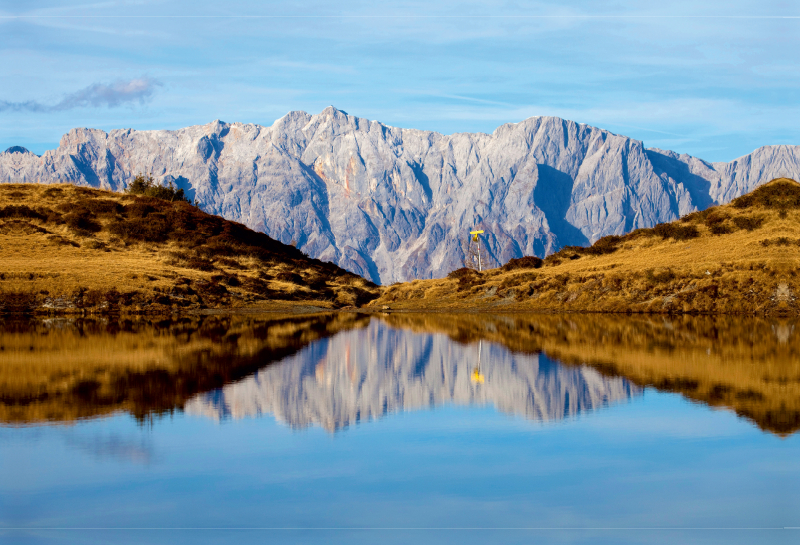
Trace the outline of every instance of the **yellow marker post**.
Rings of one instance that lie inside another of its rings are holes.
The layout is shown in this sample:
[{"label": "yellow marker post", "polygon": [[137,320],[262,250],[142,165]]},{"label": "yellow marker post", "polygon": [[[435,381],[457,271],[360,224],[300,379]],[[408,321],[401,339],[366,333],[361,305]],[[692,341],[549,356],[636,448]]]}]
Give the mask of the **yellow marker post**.
[{"label": "yellow marker post", "polygon": [[477,242],[478,248],[478,253],[477,251],[478,258],[479,272],[483,271],[482,270],[482,267],[480,255],[480,247],[479,234],[483,234],[485,232],[482,230],[474,230],[476,231],[471,231],[470,234],[474,236],[473,237],[472,241]]}]

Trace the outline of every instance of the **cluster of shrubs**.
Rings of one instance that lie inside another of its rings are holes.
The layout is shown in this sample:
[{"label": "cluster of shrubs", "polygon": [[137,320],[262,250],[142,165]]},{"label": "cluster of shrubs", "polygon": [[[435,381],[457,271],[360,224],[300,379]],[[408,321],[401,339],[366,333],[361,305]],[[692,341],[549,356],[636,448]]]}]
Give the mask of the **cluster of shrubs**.
[{"label": "cluster of shrubs", "polygon": [[785,181],[773,183],[760,187],[748,194],[740,197],[732,201],[732,204],[735,208],[742,209],[752,208],[758,206],[770,209],[774,209],[783,210],[791,208],[800,208],[800,185],[793,182]]},{"label": "cluster of shrubs", "polygon": [[157,184],[152,175],[146,176],[139,173],[128,186],[126,190],[127,194],[156,198],[171,202],[181,201],[186,202],[190,202],[186,197],[182,188],[175,188],[173,183],[170,181],[168,186],[164,186]]}]

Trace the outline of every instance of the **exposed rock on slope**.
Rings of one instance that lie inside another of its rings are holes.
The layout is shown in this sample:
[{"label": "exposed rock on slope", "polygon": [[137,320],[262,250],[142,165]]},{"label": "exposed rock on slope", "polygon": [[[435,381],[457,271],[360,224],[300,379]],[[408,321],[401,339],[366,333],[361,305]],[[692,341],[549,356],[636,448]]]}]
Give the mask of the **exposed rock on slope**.
[{"label": "exposed rock on slope", "polygon": [[425,408],[452,402],[459,404],[493,404],[498,410],[532,419],[548,421],[558,420],[640,395],[642,390],[622,378],[605,378],[592,369],[559,365],[540,355],[515,354],[500,346],[483,343],[481,371],[485,378],[484,384],[473,383],[470,378],[478,360],[478,346],[457,344],[443,335],[414,333],[390,328],[378,321],[372,321],[366,329],[343,332],[333,338],[315,343],[280,363],[263,369],[252,376],[218,390],[200,395],[186,404],[185,411],[217,418],[257,416],[268,412],[293,427],[305,427],[316,424],[332,431],[359,422],[381,417],[392,412]]},{"label": "exposed rock on slope", "polygon": [[388,127],[380,123],[351,116],[332,107],[316,115],[292,111],[269,127],[248,124],[215,122],[174,131],[151,131],[74,129],[62,138],[59,148],[39,157],[18,146],[0,154],[0,182],[69,182],[120,191],[138,172],[150,172],[159,180],[178,184],[207,211],[241,223],[288,244],[292,239],[310,256],[334,263],[379,283],[443,276],[461,265],[461,238],[475,222],[487,231],[488,249],[496,265],[523,255],[544,256],[566,245],[586,245],[608,234],[617,234],[671,220],[689,212],[722,203],[753,189],[760,181],[800,173],[800,147],[769,145],[730,163],[708,163],[692,157],[644,147],[642,142],[589,126],[551,117],[537,117],[499,127],[491,135],[462,133],[447,136],[432,132]]}]

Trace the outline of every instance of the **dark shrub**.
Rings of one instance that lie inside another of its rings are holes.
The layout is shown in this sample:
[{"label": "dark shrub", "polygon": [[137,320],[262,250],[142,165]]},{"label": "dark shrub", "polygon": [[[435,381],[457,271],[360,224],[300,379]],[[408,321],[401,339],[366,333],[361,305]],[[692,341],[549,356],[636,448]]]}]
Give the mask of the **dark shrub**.
[{"label": "dark shrub", "polygon": [[709,226],[709,229],[712,234],[717,235],[729,234],[734,230],[731,226],[725,223],[716,223]]},{"label": "dark shrub", "polygon": [[163,242],[169,238],[170,230],[169,226],[164,218],[162,214],[153,214],[144,219],[134,219],[117,221],[109,225],[109,231],[113,234],[127,240],[150,242]]},{"label": "dark shrub", "polygon": [[480,274],[473,269],[463,267],[450,272],[446,277],[450,279],[455,279],[472,278],[476,277]]},{"label": "dark shrub", "polygon": [[146,196],[172,202],[179,201],[189,202],[185,196],[183,189],[176,189],[171,181],[168,186],[162,186],[157,184],[151,175],[147,176],[139,173],[128,186],[126,191],[128,194]]},{"label": "dark shrub", "polygon": [[33,209],[25,205],[16,206],[12,205],[0,208],[0,218],[11,218],[11,217],[32,219],[47,220],[47,214]]},{"label": "dark shrub", "polygon": [[116,201],[109,199],[83,199],[77,202],[75,206],[84,208],[96,215],[105,216],[114,215],[123,211],[122,205]]},{"label": "dark shrub", "polygon": [[95,233],[102,231],[102,226],[92,218],[91,213],[87,211],[82,210],[78,212],[73,212],[65,215],[63,218],[68,227],[79,234],[83,234],[84,232]]},{"label": "dark shrub", "polygon": [[191,257],[191,258],[185,260],[183,264],[186,268],[189,268],[206,272],[210,272],[216,270],[216,268],[212,262],[208,260],[200,258]]},{"label": "dark shrub", "polygon": [[733,222],[738,228],[743,229],[748,231],[752,231],[760,227],[764,222],[764,218],[755,216],[738,216],[733,218]]},{"label": "dark shrub", "polygon": [[664,239],[672,238],[678,241],[687,240],[699,237],[700,234],[697,228],[693,225],[685,225],[685,226],[673,223],[664,223],[656,225],[653,229],[653,232]]},{"label": "dark shrub", "polygon": [[683,222],[691,222],[693,223],[704,222],[707,216],[714,211],[717,207],[713,207],[705,210],[693,212],[682,217],[681,220]]},{"label": "dark shrub", "polygon": [[645,271],[645,275],[646,279],[652,283],[665,283],[673,280],[676,276],[674,272],[670,269],[657,273],[654,272],[652,268]]},{"label": "dark shrub", "polygon": [[512,259],[502,267],[502,270],[507,271],[518,269],[534,269],[542,267],[544,262],[541,258],[534,256],[524,256],[524,257]]},{"label": "dark shrub", "polygon": [[302,285],[303,283],[302,278],[298,274],[286,271],[284,271],[277,274],[275,278],[280,281],[293,283],[295,284]]},{"label": "dark shrub", "polygon": [[591,253],[597,255],[612,253],[617,250],[618,246],[624,239],[624,237],[616,235],[608,235],[597,240],[591,247],[586,249]]},{"label": "dark shrub", "polygon": [[151,213],[156,211],[155,207],[145,202],[135,202],[131,204],[124,207],[125,215],[129,218],[145,218]]}]

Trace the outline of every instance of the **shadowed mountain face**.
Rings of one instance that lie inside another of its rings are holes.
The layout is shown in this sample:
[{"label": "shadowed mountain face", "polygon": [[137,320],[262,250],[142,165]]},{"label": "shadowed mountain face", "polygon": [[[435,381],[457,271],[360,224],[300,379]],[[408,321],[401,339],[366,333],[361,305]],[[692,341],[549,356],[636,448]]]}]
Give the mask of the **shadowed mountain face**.
[{"label": "shadowed mountain face", "polygon": [[218,122],[172,131],[151,131],[74,129],[62,138],[60,147],[39,157],[18,146],[0,154],[0,182],[69,182],[120,191],[139,172],[152,173],[156,179],[182,187],[190,199],[198,199],[204,210],[243,223],[287,244],[293,240],[309,256],[332,262],[379,283],[441,276],[462,265],[463,252],[461,240],[475,223],[486,231],[486,245],[494,265],[522,255],[546,255],[566,245],[589,244],[604,236],[673,220],[689,212],[728,201],[773,178],[800,175],[800,146],[767,146],[729,163],[708,163],[693,157],[645,147],[642,142],[589,126],[551,117],[537,117],[499,127],[491,134],[449,134],[388,127],[329,107],[318,115],[293,111],[269,126]]},{"label": "shadowed mountain face", "polygon": [[556,421],[640,395],[645,387],[677,393],[690,400],[730,410],[773,433],[788,435],[800,429],[800,348],[794,321],[693,317],[671,320],[624,316],[391,314],[379,317],[344,313],[318,316],[230,317],[196,317],[173,321],[56,320],[3,322],[0,334],[0,422],[11,425],[69,421],[124,411],[144,419],[179,410],[220,419],[270,414],[293,427],[319,425],[331,431],[394,412],[430,408],[444,404],[485,405],[532,420]]},{"label": "shadowed mountain face", "polygon": [[[186,411],[216,418],[255,416],[270,414],[293,427],[300,428],[316,424],[332,431],[394,412],[430,408],[448,403],[463,405],[492,405],[501,411],[534,420],[555,421],[640,395],[642,390],[622,378],[605,378],[593,369],[560,365],[541,355],[514,354],[503,347],[489,343],[458,344],[443,335],[416,333],[388,327],[385,323],[373,321],[368,328],[346,332],[308,347],[292,357],[218,391],[200,395],[186,404]],[[483,378],[475,381],[476,368]]]}]

